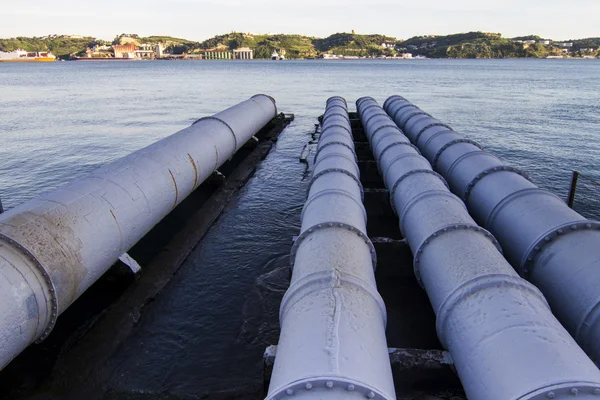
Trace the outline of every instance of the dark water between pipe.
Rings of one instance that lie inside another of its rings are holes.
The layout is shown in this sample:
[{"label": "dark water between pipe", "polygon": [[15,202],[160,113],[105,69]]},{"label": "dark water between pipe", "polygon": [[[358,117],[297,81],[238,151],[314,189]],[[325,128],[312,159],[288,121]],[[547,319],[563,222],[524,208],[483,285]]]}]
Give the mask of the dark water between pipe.
[{"label": "dark water between pipe", "polygon": [[[243,387],[260,393],[263,348],[277,341],[277,312],[285,287],[292,236],[299,232],[299,214],[305,198],[307,173],[298,158],[329,95],[344,95],[353,111],[356,98],[370,94],[382,103],[390,94],[401,94],[513,165],[522,169],[539,185],[566,197],[572,169],[600,180],[600,61],[590,60],[425,60],[421,61],[175,62],[92,63],[69,62],[33,65],[0,64],[0,197],[7,209],[185,127],[198,118],[219,111],[256,93],[267,93],[276,98],[280,111],[296,113],[296,120],[283,133],[270,155],[157,299],[146,307],[134,332],[111,359],[108,385],[116,399],[125,393],[144,395],[166,394],[189,399],[210,392],[235,392]],[[585,187],[576,196],[576,208],[587,215],[600,217],[598,189]]]}]

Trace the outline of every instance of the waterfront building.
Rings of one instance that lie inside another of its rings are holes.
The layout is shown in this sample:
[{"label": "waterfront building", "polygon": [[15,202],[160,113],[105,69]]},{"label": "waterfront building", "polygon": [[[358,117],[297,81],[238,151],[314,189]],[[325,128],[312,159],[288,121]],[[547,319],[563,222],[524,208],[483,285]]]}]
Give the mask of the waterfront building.
[{"label": "waterfront building", "polygon": [[113,46],[114,56],[116,58],[135,58],[135,52],[136,48],[134,44],[127,44],[125,45],[115,45]]},{"label": "waterfront building", "polygon": [[232,52],[228,50],[214,49],[204,50],[204,59],[208,60],[227,59],[232,59]]},{"label": "waterfront building", "polygon": [[141,44],[139,49],[135,50],[134,53],[136,58],[143,59],[154,59],[155,57],[155,52],[153,46],[150,44]]},{"label": "waterfront building", "polygon": [[240,48],[233,50],[233,57],[234,59],[245,60],[253,59],[253,50],[247,47],[242,47],[244,48]]}]

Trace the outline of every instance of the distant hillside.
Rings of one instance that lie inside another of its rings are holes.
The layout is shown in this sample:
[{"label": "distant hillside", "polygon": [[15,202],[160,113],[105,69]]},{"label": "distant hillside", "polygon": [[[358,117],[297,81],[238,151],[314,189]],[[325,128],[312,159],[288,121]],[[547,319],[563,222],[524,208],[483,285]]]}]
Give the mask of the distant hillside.
[{"label": "distant hillside", "polygon": [[[232,32],[215,36],[201,42],[167,36],[155,36],[141,37],[136,34],[121,34],[116,36],[112,44],[121,44],[132,43],[136,45],[162,43],[167,53],[179,54],[184,53],[196,53],[203,50],[216,48],[232,50],[241,47],[250,47],[254,52],[254,58],[268,59],[274,51],[285,49],[285,56],[290,59],[318,57],[323,54],[333,54],[351,56],[371,56],[394,55],[405,52],[435,58],[501,58],[561,56],[565,54],[572,56],[599,56],[600,38],[589,38],[564,41],[574,45],[566,49],[557,44],[548,45],[541,43],[521,43],[516,41],[545,40],[535,34],[510,39],[504,38],[498,33],[472,32],[447,35],[418,36],[402,41],[385,35],[375,34],[336,33],[326,38],[320,38],[291,34],[256,34]],[[50,35],[46,37],[20,37],[0,40],[0,51],[11,51],[20,48],[30,51],[51,51],[60,58],[68,58],[72,55],[82,53],[89,47],[99,44],[111,44],[92,37]]]},{"label": "distant hillside", "polygon": [[504,38],[498,33],[471,32],[442,36],[423,36],[411,38],[399,44],[401,50],[433,58],[510,58],[525,57],[542,58],[553,55],[563,55],[562,50],[557,47],[540,44],[522,44],[514,40],[543,40],[538,36],[529,36],[511,39]]}]

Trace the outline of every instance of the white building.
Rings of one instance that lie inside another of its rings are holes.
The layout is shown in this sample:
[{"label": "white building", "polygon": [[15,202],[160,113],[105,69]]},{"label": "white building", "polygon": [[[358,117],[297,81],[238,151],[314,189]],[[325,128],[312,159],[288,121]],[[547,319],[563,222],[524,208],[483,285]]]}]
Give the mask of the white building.
[{"label": "white building", "polygon": [[245,60],[249,60],[253,59],[253,50],[247,47],[242,47],[244,48],[240,48],[233,50],[234,59]]}]

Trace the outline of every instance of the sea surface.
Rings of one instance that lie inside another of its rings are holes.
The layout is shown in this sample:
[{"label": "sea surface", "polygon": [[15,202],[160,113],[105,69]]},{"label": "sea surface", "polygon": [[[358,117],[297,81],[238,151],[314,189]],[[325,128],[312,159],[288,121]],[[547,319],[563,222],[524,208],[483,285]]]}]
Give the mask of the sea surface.
[{"label": "sea surface", "polygon": [[[308,172],[298,158],[315,130],[316,118],[323,112],[326,99],[334,94],[344,96],[353,112],[355,99],[368,94],[382,103],[391,94],[400,94],[531,176],[532,181],[566,199],[572,171],[577,170],[600,182],[600,60],[476,60],[308,61],[160,61],[109,63],[0,64],[0,199],[8,209],[190,125],[198,118],[215,113],[260,92],[274,96],[281,112],[294,113],[296,117],[252,178],[200,243],[156,300],[146,306],[133,332],[109,361],[108,390],[117,398],[130,394],[194,398],[211,393],[261,392],[262,381],[262,352],[266,345],[277,343],[277,316],[279,302],[286,288],[291,237],[299,233],[299,215],[305,200]],[[582,178],[575,207],[587,216],[600,218],[599,188]]]},{"label": "sea surface", "polygon": [[[5,208],[11,208],[33,197],[38,193],[52,189],[116,158],[123,156],[187,126],[200,117],[217,112],[256,93],[267,93],[276,99],[281,111],[297,114],[294,128],[284,134],[298,136],[299,131],[311,128],[329,96],[342,94],[351,105],[361,96],[370,95],[382,103],[389,95],[400,94],[501,157],[510,165],[522,168],[538,184],[566,198],[572,170],[576,170],[600,180],[600,60],[518,60],[438,60],[316,61],[155,61],[120,63],[59,62],[50,64],[18,64],[4,63],[0,65],[0,196]],[[593,199],[598,190],[583,180],[576,207],[589,215],[600,211]]]}]

